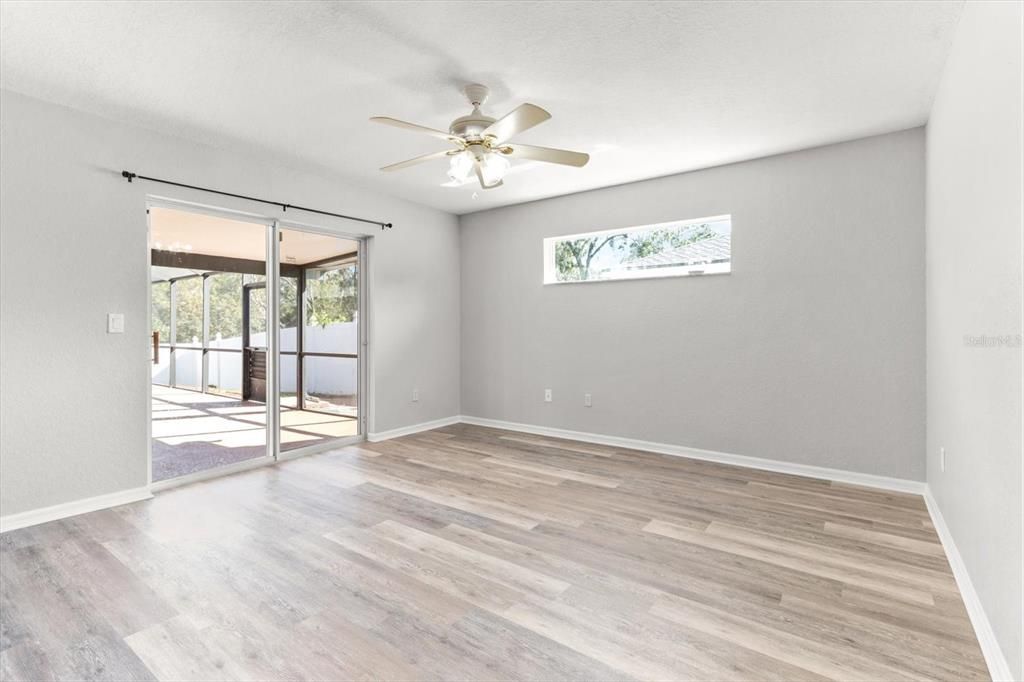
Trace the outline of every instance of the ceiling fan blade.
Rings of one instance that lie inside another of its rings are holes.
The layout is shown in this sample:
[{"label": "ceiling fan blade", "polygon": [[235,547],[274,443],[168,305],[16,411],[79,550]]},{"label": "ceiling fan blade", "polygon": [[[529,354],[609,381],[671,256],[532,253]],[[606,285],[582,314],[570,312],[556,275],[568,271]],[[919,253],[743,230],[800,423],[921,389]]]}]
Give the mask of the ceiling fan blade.
[{"label": "ceiling fan blade", "polygon": [[590,159],[589,154],[565,150],[521,144],[511,144],[506,145],[511,151],[508,156],[515,159],[526,159],[549,163],[579,167],[586,165]]},{"label": "ceiling fan blade", "polygon": [[446,157],[450,154],[450,150],[444,150],[413,158],[408,160],[383,167],[379,170],[386,172],[396,171],[402,169],[425,162]]},{"label": "ceiling fan blade", "polygon": [[524,103],[500,119],[496,121],[483,131],[482,136],[494,136],[496,143],[502,143],[517,134],[533,127],[551,118],[551,114],[536,105]]},{"label": "ceiling fan blade", "polygon": [[474,167],[475,173],[482,189],[493,189],[499,187],[503,184],[503,181],[499,179],[496,183],[488,185],[485,181],[483,174],[482,164],[481,164],[480,160],[474,157]]},{"label": "ceiling fan blade", "polygon": [[394,127],[401,128],[424,133],[442,139],[457,142],[462,142],[461,138],[446,132],[415,124],[388,117],[371,117],[371,121]]}]

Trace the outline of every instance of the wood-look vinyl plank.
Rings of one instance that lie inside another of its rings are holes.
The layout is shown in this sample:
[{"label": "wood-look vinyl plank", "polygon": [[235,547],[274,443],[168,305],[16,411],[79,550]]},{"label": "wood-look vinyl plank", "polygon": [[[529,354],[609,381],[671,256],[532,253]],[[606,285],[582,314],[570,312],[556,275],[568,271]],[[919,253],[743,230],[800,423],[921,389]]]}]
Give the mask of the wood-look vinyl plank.
[{"label": "wood-look vinyl plank", "polygon": [[437,634],[452,642],[456,642],[456,648],[466,655],[476,655],[491,662],[489,668],[501,671],[500,676],[510,680],[576,680],[581,682],[593,680],[628,681],[627,676],[591,658],[582,655],[529,629],[523,628],[497,615],[474,609],[465,617],[454,624],[450,631]]},{"label": "wood-look vinyl plank", "polygon": [[[806,646],[825,655],[842,655],[843,650],[849,653],[849,665],[855,664],[869,674],[874,664],[881,664],[886,667],[905,668],[919,675],[922,666],[933,670],[937,667],[934,662],[936,651],[923,647],[920,637],[912,631],[883,624],[870,624],[854,615],[830,613],[813,606],[823,603],[805,598],[784,595],[780,605],[750,605],[741,614],[743,618],[762,626],[767,626],[774,632],[797,638]],[[666,597],[664,601],[696,611],[705,615],[723,610],[716,606],[676,597]],[[863,651],[872,651],[870,665],[865,666],[861,660]],[[740,628],[729,626],[734,632]]]},{"label": "wood-look vinyl plank", "polygon": [[339,587],[332,595],[331,608],[343,609],[346,616],[355,624],[371,628],[390,618],[410,617],[426,622],[437,623],[439,627],[447,627],[465,615],[471,606],[465,601],[451,597],[427,584],[419,581],[398,569],[382,564],[320,536],[291,538],[290,546],[307,557],[308,561],[318,564],[331,573]]},{"label": "wood-look vinyl plank", "polygon": [[815,491],[805,491],[790,487],[785,488],[752,480],[748,485],[751,496],[763,499],[782,500],[791,505],[814,512],[829,511],[834,514],[847,515],[855,515],[860,518],[890,522],[895,521],[908,524],[919,522],[923,515],[928,515],[926,510],[909,509],[899,506],[893,506],[877,500],[850,500],[831,495],[829,490]]},{"label": "wood-look vinyl plank", "polygon": [[986,665],[938,538],[921,497],[709,462],[460,424],[388,441],[361,444],[167,491],[150,500],[0,535],[0,679],[6,680],[377,680],[986,680]]},{"label": "wood-look vinyl plank", "polygon": [[[241,562],[233,565],[225,563],[214,547],[194,546],[185,551],[147,538],[141,539],[110,541],[103,544],[168,604],[197,628],[214,625],[228,629],[241,630],[250,622],[292,623],[301,618],[289,603],[287,594],[274,594],[268,604],[261,597],[259,583],[253,577],[252,569]],[[274,588],[264,587],[262,593]]]},{"label": "wood-look vinyl plank", "polygon": [[380,520],[394,519],[424,529],[439,528],[454,522],[474,527],[492,524],[493,520],[484,516],[416,496],[369,484],[359,489],[355,498],[358,503],[376,509],[386,517]]},{"label": "wood-look vinyl plank", "polygon": [[489,444],[473,441],[466,441],[460,439],[446,443],[443,447],[436,449],[443,455],[456,461],[461,458],[472,458],[478,461],[497,456],[515,459],[523,457],[523,452],[510,444],[504,444],[499,441]]},{"label": "wood-look vinyl plank", "polygon": [[306,474],[310,482],[310,487],[314,490],[326,483],[330,483],[338,488],[346,489],[358,486],[366,482],[364,477],[349,470],[333,465],[330,458],[318,455],[314,455],[309,457],[296,459],[289,468],[293,470],[288,473],[290,477],[292,473],[299,474]]},{"label": "wood-look vinyl plank", "polygon": [[644,530],[645,531],[725,553],[739,556],[844,584],[854,585],[886,594],[892,597],[926,605],[935,605],[933,594],[922,588],[904,585],[898,582],[870,575],[854,569],[835,567],[824,561],[806,560],[797,556],[772,551],[764,547],[735,541],[657,520],[653,520]]},{"label": "wood-look vinyl plank", "polygon": [[[609,595],[606,591],[574,586],[557,600],[578,610],[582,615],[628,635],[660,652],[662,658],[677,668],[676,658],[683,657],[693,669],[698,679],[752,679],[791,682],[799,680],[822,680],[822,676],[788,663],[752,650],[740,647],[713,635],[677,622],[652,615],[650,611],[659,599],[640,601],[623,600],[622,595]],[[615,619],[608,620],[608,612],[615,613]]]},{"label": "wood-look vinyl plank", "polygon": [[534,475],[529,475],[524,472],[517,472],[485,467],[466,462],[428,461],[420,459],[411,458],[407,460],[418,465],[435,469],[446,473],[450,475],[454,474],[474,481],[487,482],[512,486],[518,488],[529,488],[539,484],[556,486],[563,481],[557,478]]},{"label": "wood-look vinyl plank", "polygon": [[179,616],[136,633],[126,638],[126,642],[141,659],[158,680],[191,680],[207,682],[243,679],[238,661],[229,658],[208,644],[207,638],[187,617]]},{"label": "wood-look vinyl plank", "polygon": [[153,679],[152,674],[107,621],[97,613],[86,596],[75,587],[73,578],[61,564],[59,547],[27,546],[3,557],[2,567],[19,604],[18,612],[25,620],[23,627],[32,633],[33,640],[22,645],[38,645],[55,676],[63,679],[96,680]]},{"label": "wood-look vinyl plank", "polygon": [[[334,609],[347,615],[353,624],[364,628],[377,625],[393,612],[375,598],[375,593],[368,588],[352,584],[352,575],[360,572],[359,566],[321,545],[327,541],[319,535],[313,534],[308,536],[293,537],[267,544],[263,552],[267,565],[291,578],[297,587],[317,601],[306,610],[307,615],[299,622],[306,622],[328,609]],[[332,596],[327,603],[323,598],[326,593]]]},{"label": "wood-look vinyl plank", "polygon": [[523,507],[529,511],[523,512],[536,523],[555,522],[578,527],[589,519],[587,514],[560,499],[561,495],[545,488],[539,491],[522,491],[515,488],[486,482],[468,480],[463,477],[451,477],[437,482],[437,488],[472,500],[483,501],[499,505],[505,509],[513,511]]},{"label": "wood-look vinyl plank", "polygon": [[61,554],[59,561],[70,578],[69,587],[82,593],[100,616],[122,637],[177,615],[175,611],[113,555],[100,544],[82,535],[76,542],[64,543],[57,547]]},{"label": "wood-look vinyl plank", "polygon": [[936,613],[956,618],[967,618],[967,612],[959,593],[955,594],[936,593],[934,596]]},{"label": "wood-look vinyl plank", "polygon": [[392,617],[373,630],[373,635],[400,652],[402,663],[416,670],[416,675],[411,679],[426,680],[502,680],[509,679],[495,659],[496,652],[485,649],[482,642],[464,640],[456,629],[457,622],[443,629],[438,629],[432,622],[420,620],[416,618]]},{"label": "wood-look vinyl plank", "polygon": [[[621,575],[628,573],[636,580],[645,580],[672,594],[709,595],[741,605],[747,601],[777,603],[784,593],[806,594],[819,599],[830,599],[840,596],[844,584],[836,579],[798,570],[793,567],[765,561],[758,556],[731,552],[725,547],[713,547],[700,543],[690,543],[653,533],[641,532],[639,538],[630,537],[595,522],[583,528],[590,533],[585,536],[588,547],[572,546],[574,551],[596,563],[614,558],[613,568]],[[560,529],[544,528],[554,536],[566,538],[567,534]]]},{"label": "wood-look vinyl plank", "polygon": [[776,524],[782,526],[823,530],[825,521],[848,522],[851,517],[826,509],[809,512],[806,507],[793,504],[790,500],[771,495],[752,495],[748,486],[717,488],[712,478],[702,484],[688,478],[674,484],[667,490],[664,485],[652,484],[640,490],[623,490],[620,494],[625,496],[628,504],[644,509],[649,516],[665,517],[666,514],[681,513],[708,521],[724,519],[737,519],[747,523]]},{"label": "wood-look vinyl plank", "polygon": [[4,566],[0,565],[0,631],[0,652],[4,652],[13,647],[24,646],[15,656],[16,660],[26,663],[31,663],[35,656],[33,652],[39,648],[32,644],[34,637],[30,624],[30,615],[22,611],[27,607],[19,598],[19,585],[15,581],[16,573],[3,570]]},{"label": "wood-look vinyl plank", "polygon": [[885,532],[830,522],[826,522],[824,528],[826,532],[837,536],[873,545],[878,545],[899,550],[901,555],[910,552],[922,554],[934,557],[941,557],[945,564],[945,556],[941,545],[932,541],[922,540]]},{"label": "wood-look vinyl plank", "polygon": [[521,435],[513,436],[506,435],[499,438],[504,441],[528,444],[566,451],[587,454],[602,457],[613,457],[616,452],[614,448],[585,444],[575,441],[552,438],[525,436]]},{"label": "wood-look vinyl plank", "polygon": [[[944,555],[934,555],[922,553],[912,553],[884,545],[876,545],[833,533],[826,528],[824,523],[804,523],[768,514],[749,515],[723,511],[714,521],[743,528],[750,531],[792,540],[796,542],[825,547],[862,556],[876,558],[880,561],[899,566],[916,568],[949,575],[948,565]],[[668,521],[678,523],[674,518],[664,518]]]},{"label": "wood-look vinyl plank", "polygon": [[733,644],[832,680],[859,680],[864,681],[921,679],[904,671],[869,660],[861,660],[852,652],[834,651],[803,638],[779,631],[756,621],[672,596],[658,603],[650,609],[653,615],[699,630]]},{"label": "wood-look vinyl plank", "polygon": [[75,540],[77,536],[75,528],[69,523],[70,519],[66,519],[49,523],[42,524],[21,529],[16,532],[11,532],[0,534],[0,551],[11,552],[30,547],[43,547],[54,546]]},{"label": "wood-look vinyl plank", "polygon": [[973,629],[965,626],[966,611],[952,614],[940,612],[936,606],[927,606],[893,600],[884,595],[857,587],[845,586],[842,591],[839,599],[829,602],[830,606],[839,611],[848,611],[863,614],[882,623],[893,623],[905,628],[931,635],[940,640],[950,638],[959,639],[973,647],[976,643]]},{"label": "wood-look vinyl plank", "polygon": [[614,471],[613,456],[592,453],[579,448],[568,449],[551,447],[520,441],[494,438],[490,439],[461,439],[451,442],[449,447],[454,450],[462,450],[484,455],[488,457],[498,457],[520,462],[544,465],[556,460],[576,470],[600,475],[601,471]]},{"label": "wood-look vinyl plank", "polygon": [[822,544],[814,544],[775,535],[751,531],[735,526],[714,521],[703,531],[707,534],[794,557],[808,560],[850,571],[867,573],[896,578],[901,582],[915,585],[932,592],[957,593],[957,587],[954,579],[948,573],[917,567],[911,567],[879,557]]},{"label": "wood-look vinyl plank", "polygon": [[800,593],[809,592],[817,598],[838,598],[843,586],[836,582],[793,573],[785,574],[771,566],[765,566],[773,575],[762,574],[755,579],[750,578],[745,563],[755,563],[741,558],[734,561],[713,552],[697,557],[691,555],[702,551],[672,554],[657,545],[658,536],[651,536],[655,542],[645,543],[642,547],[627,551],[608,540],[608,533],[602,530],[589,535],[584,539],[574,538],[567,533],[577,529],[564,529],[546,525],[527,533],[495,526],[488,531],[502,538],[523,543],[536,550],[566,556],[592,569],[611,572],[619,578],[666,593],[695,595],[710,601],[726,602],[739,609],[750,603],[778,603],[784,590]]},{"label": "wood-look vinyl plank", "polygon": [[620,577],[614,574],[553,553],[538,550],[530,546],[498,537],[483,530],[472,529],[452,524],[438,531],[438,535],[473,549],[516,563],[546,575],[558,577],[572,585],[587,584],[610,593],[622,594],[635,602],[652,600],[663,592],[653,587]]},{"label": "wood-look vinyl plank", "polygon": [[[359,626],[350,620],[346,611],[331,607],[300,623],[298,634],[307,645],[313,644],[314,659],[327,659],[329,669],[325,674],[301,676],[301,679],[378,680],[411,680],[419,678],[414,668],[403,661],[402,651],[378,637],[372,629]],[[331,666],[337,670],[333,675],[329,673]]]},{"label": "wood-look vinyl plank", "polygon": [[[665,498],[658,495],[663,491],[656,486],[651,489],[652,497],[667,502],[689,493],[696,504],[703,506],[717,518],[731,508],[737,512],[745,512],[753,518],[762,513],[781,522],[813,523],[817,528],[823,528],[823,523],[829,521],[840,523],[862,518],[869,511],[885,509],[865,502],[865,509],[857,511],[856,503],[837,501],[836,505],[831,506],[822,502],[816,491],[808,498],[800,498],[777,486],[759,486],[751,483],[738,489],[721,489],[708,485],[700,485],[688,480],[672,486]],[[914,515],[895,509],[891,515],[905,518],[912,517],[911,523],[917,523]],[[859,516],[851,512],[859,512]]]},{"label": "wood-look vinyl plank", "polygon": [[706,672],[684,659],[678,660],[657,650],[654,646],[628,634],[624,634],[614,625],[604,625],[597,622],[585,612],[562,602],[522,602],[511,607],[501,614],[506,619],[616,670],[625,675],[641,680],[708,679]]},{"label": "wood-look vinyl plank", "polygon": [[388,540],[377,534],[367,531],[351,529],[333,532],[326,535],[327,539],[380,564],[387,566],[436,589],[445,594],[486,610],[499,611],[521,600],[524,593],[476,575],[453,570],[449,564]]},{"label": "wood-look vinyl plank", "polygon": [[563,468],[549,466],[541,464],[527,463],[496,457],[490,457],[483,461],[487,463],[505,467],[538,473],[565,480],[571,480],[589,485],[607,488],[615,488],[620,485],[620,481],[595,475]]},{"label": "wood-look vinyl plank", "polygon": [[509,505],[491,500],[480,500],[469,494],[459,494],[436,486],[432,487],[422,483],[404,480],[392,475],[367,472],[367,481],[376,485],[466,512],[519,527],[530,529],[537,525],[538,517],[525,509],[517,510]]},{"label": "wood-look vinyl plank", "polygon": [[10,647],[0,650],[0,680],[30,680],[34,682],[55,682],[59,679],[56,668],[51,662],[45,649],[37,642],[29,640],[20,642]]},{"label": "wood-look vinyl plank", "polygon": [[[920,495],[915,494],[861,486],[834,481],[828,481],[828,488],[834,495],[855,500],[871,500],[878,501],[891,506],[899,506],[922,513],[927,518],[927,506]],[[787,485],[799,485],[795,482],[791,482]]]},{"label": "wood-look vinyl plank", "polygon": [[[816,634],[830,631],[833,643],[839,638],[848,643],[854,642],[864,650],[870,650],[880,657],[886,657],[891,665],[906,666],[922,677],[935,676],[938,668],[940,678],[951,679],[976,665],[973,644],[956,637],[936,637],[934,632],[924,632],[887,619],[881,619],[797,596],[783,595],[778,619],[791,624],[818,623]],[[985,676],[985,669],[974,667],[972,679]]]},{"label": "wood-look vinyl plank", "polygon": [[551,576],[464,546],[429,533],[417,530],[392,521],[386,521],[371,528],[372,532],[410,549],[452,565],[458,572],[469,572],[490,581],[527,594],[533,593],[543,598],[554,598],[570,587],[570,583]]}]

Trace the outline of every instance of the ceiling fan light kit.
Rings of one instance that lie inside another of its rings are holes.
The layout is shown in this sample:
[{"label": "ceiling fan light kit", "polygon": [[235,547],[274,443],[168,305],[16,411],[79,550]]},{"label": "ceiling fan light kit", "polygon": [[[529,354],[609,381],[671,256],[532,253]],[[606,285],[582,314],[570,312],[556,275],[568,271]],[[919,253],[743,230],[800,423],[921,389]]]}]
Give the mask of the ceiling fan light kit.
[{"label": "ceiling fan light kit", "polygon": [[456,185],[466,183],[474,174],[483,190],[502,186],[504,177],[511,165],[508,159],[522,159],[578,167],[584,166],[589,160],[589,154],[508,142],[512,137],[545,121],[552,116],[540,107],[526,102],[498,120],[486,115],[480,110],[489,95],[488,87],[471,83],[463,89],[473,109],[470,114],[457,118],[451,123],[447,132],[387,117],[372,117],[370,121],[419,132],[453,143],[455,148],[425,155],[384,167],[382,171],[391,172],[436,159],[449,158],[448,178]]}]

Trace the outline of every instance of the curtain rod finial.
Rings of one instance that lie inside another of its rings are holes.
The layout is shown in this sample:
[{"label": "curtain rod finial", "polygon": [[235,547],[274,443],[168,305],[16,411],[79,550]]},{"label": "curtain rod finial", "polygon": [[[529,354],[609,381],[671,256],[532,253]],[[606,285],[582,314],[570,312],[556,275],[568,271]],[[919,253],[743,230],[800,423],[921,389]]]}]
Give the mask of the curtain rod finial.
[{"label": "curtain rod finial", "polygon": [[137,177],[135,173],[132,173],[126,170],[121,171],[121,176],[127,179],[130,184],[134,178]]}]

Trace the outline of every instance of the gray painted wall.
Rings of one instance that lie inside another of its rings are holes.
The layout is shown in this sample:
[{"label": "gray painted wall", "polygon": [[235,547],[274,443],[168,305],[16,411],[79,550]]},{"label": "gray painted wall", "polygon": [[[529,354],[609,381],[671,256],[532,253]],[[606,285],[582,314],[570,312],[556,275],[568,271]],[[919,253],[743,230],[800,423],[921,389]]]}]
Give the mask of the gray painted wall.
[{"label": "gray painted wall", "polygon": [[[396,227],[388,232],[355,223],[288,214],[289,218],[374,236],[371,252],[372,431],[381,431],[459,414],[459,298],[458,225],[453,216],[350,186],[338,179],[296,172],[270,158],[238,155],[95,117],[3,91],[0,124],[0,291],[0,512],[4,515],[143,486],[147,484],[148,280],[145,193],[279,216],[271,207],[140,182],[128,184],[117,175],[123,167],[151,175],[392,221]],[[108,336],[104,323],[107,312],[125,312],[127,333]],[[413,386],[420,388],[420,402],[410,402]]]},{"label": "gray painted wall", "polygon": [[[924,480],[924,133],[917,129],[857,141],[463,216],[461,220],[462,314],[462,409],[468,415],[624,437],[916,480]],[[732,214],[733,274],[691,278],[542,285],[543,237],[721,214]],[[543,403],[543,389],[553,388],[554,402]],[[593,408],[583,407],[583,393],[593,394]]]},{"label": "gray painted wall", "polygon": [[[1021,400],[1022,266],[1022,122],[1021,5],[1017,3],[966,3],[927,129],[927,480],[961,555],[1016,680],[1024,679],[1021,650],[1022,586]],[[964,336],[1017,336],[1016,345],[970,346]],[[942,471],[939,452],[946,448],[946,471]]]}]

